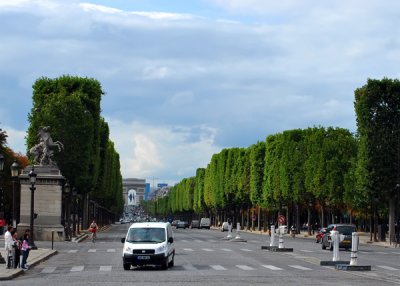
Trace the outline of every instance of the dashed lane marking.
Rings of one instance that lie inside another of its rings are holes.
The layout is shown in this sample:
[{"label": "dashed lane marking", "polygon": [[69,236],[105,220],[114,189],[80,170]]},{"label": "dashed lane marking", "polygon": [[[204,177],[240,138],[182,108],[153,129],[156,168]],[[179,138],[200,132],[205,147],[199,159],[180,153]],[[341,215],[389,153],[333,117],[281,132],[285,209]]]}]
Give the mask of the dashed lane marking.
[{"label": "dashed lane marking", "polygon": [[284,269],[271,265],[263,265],[261,266],[271,270],[282,270]]},{"label": "dashed lane marking", "polygon": [[112,270],[112,266],[100,266],[99,272],[100,271],[111,271]]},{"label": "dashed lane marking", "polygon": [[235,266],[243,270],[253,270],[255,269],[251,267],[246,265],[237,265]]},{"label": "dashed lane marking", "polygon": [[290,267],[301,270],[312,270],[312,269],[298,265],[287,265]]},{"label": "dashed lane marking", "polygon": [[84,266],[75,266],[71,268],[70,272],[80,272],[84,270]]},{"label": "dashed lane marking", "polygon": [[45,267],[41,272],[41,273],[48,274],[53,273],[56,269],[56,267]]},{"label": "dashed lane marking", "polygon": [[226,268],[220,265],[211,265],[209,266],[215,270],[228,270]]}]

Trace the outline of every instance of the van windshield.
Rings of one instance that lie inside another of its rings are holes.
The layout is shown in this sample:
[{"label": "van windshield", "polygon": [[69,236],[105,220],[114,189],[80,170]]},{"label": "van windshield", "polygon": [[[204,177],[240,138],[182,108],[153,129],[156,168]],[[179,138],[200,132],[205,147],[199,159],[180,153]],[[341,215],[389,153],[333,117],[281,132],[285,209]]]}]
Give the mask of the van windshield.
[{"label": "van windshield", "polygon": [[165,229],[161,228],[131,228],[128,233],[127,240],[127,242],[132,243],[157,243],[164,242],[166,237],[165,233]]}]

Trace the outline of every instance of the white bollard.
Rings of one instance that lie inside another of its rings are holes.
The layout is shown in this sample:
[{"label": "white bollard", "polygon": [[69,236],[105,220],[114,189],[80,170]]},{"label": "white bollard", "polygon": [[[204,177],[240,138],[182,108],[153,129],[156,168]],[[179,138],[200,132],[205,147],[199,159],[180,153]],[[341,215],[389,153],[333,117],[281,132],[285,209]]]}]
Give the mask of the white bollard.
[{"label": "white bollard", "polygon": [[271,234],[270,243],[270,247],[276,246],[275,245],[275,226],[273,225],[271,225]]},{"label": "white bollard", "polygon": [[237,234],[235,238],[236,239],[241,239],[240,234],[240,223],[237,223]]},{"label": "white bollard", "polygon": [[228,224],[228,233],[227,237],[228,239],[232,238],[232,224]]},{"label": "white bollard", "polygon": [[284,243],[283,234],[284,230],[283,232],[283,228],[281,225],[279,228],[279,247],[277,248],[284,248]]},{"label": "white bollard", "polygon": [[350,265],[352,266],[356,266],[357,264],[357,257],[359,241],[359,237],[357,232],[353,232],[352,235],[352,243],[351,256]]},{"label": "white bollard", "polygon": [[335,230],[332,230],[331,233],[331,235],[333,243],[333,257],[332,261],[338,261],[340,260],[339,253],[339,232]]}]

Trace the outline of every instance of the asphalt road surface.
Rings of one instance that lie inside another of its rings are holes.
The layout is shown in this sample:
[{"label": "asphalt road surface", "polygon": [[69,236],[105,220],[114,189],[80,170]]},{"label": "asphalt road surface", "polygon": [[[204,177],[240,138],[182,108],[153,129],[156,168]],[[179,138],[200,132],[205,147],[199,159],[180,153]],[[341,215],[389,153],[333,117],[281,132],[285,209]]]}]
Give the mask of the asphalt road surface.
[{"label": "asphalt road surface", "polygon": [[[330,266],[320,266],[320,260],[332,261],[332,251],[322,250],[321,245],[310,239],[306,239],[285,237],[285,247],[294,248],[293,252],[280,253],[261,250],[261,246],[269,246],[269,236],[245,232],[239,235],[248,242],[234,242],[223,240],[228,234],[218,230],[174,229],[176,254],[174,267],[164,271],[156,267],[140,267],[125,271],[122,264],[122,247],[121,238],[125,236],[128,224],[115,224],[105,232],[99,233],[96,243],[86,240],[80,243],[66,242],[55,242],[54,247],[59,253],[44,262],[30,269],[20,276],[10,281],[2,281],[0,285],[162,285],[167,286],[178,285],[223,285],[227,286],[238,285],[335,285],[400,285],[400,249],[376,247],[367,245],[361,246],[358,256],[358,265],[371,265],[372,271],[357,272],[336,270]],[[350,251],[340,251],[340,260],[350,260]],[[39,247],[51,248],[50,242],[36,242]]]}]

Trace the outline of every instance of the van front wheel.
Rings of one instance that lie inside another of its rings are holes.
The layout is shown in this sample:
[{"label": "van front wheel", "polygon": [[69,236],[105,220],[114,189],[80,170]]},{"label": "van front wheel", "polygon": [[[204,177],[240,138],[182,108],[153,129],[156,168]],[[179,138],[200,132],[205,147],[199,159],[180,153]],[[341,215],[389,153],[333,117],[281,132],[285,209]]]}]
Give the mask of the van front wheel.
[{"label": "van front wheel", "polygon": [[168,259],[167,257],[161,266],[161,269],[166,270],[168,269]]},{"label": "van front wheel", "polygon": [[128,263],[124,263],[123,266],[124,270],[130,270],[131,266],[132,265]]}]

